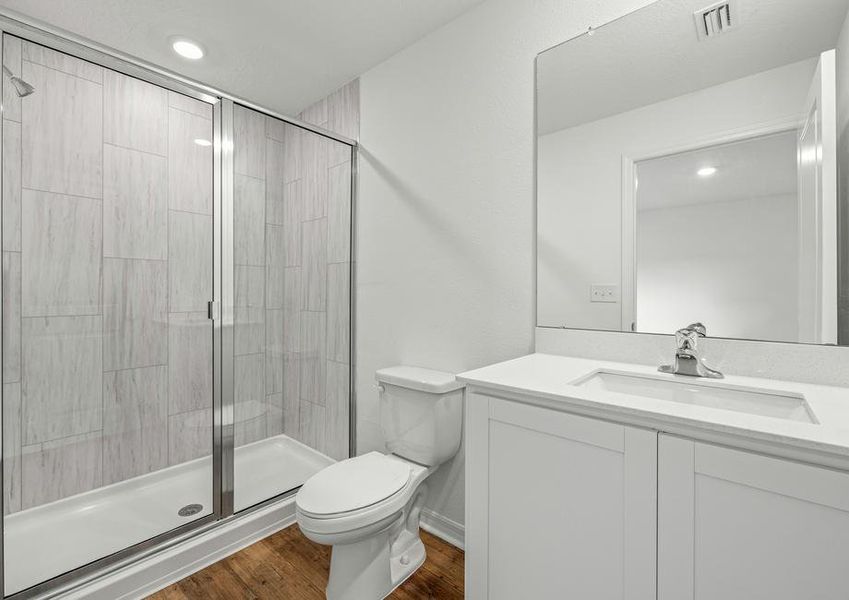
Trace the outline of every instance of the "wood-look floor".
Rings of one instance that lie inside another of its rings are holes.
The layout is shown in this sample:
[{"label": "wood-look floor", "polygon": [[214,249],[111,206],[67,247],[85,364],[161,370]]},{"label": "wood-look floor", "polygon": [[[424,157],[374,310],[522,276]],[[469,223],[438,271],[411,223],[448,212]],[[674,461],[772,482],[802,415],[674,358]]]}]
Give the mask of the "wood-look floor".
[{"label": "wood-look floor", "polygon": [[[315,544],[304,537],[295,524],[246,548],[150,596],[149,600],[324,600],[330,560],[330,547]],[[464,598],[464,552],[425,532],[421,533],[427,554],[426,563],[388,597],[394,600],[421,600],[425,599],[458,600]]]}]

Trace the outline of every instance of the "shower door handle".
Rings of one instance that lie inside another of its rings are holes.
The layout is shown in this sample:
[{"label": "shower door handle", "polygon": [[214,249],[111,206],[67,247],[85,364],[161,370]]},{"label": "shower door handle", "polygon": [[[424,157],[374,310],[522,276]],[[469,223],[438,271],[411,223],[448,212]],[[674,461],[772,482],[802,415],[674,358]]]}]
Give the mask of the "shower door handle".
[{"label": "shower door handle", "polygon": [[216,320],[220,319],[220,302],[212,300],[208,302],[208,318],[211,320]]}]

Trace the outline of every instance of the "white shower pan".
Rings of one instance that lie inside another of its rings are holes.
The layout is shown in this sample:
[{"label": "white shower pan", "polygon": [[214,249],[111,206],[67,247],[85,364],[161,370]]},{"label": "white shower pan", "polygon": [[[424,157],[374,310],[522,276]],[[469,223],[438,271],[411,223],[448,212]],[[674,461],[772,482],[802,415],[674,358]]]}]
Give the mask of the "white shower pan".
[{"label": "white shower pan", "polygon": [[[205,457],[10,515],[5,516],[5,594],[12,594],[175,528],[212,512],[212,457]],[[237,448],[235,452],[234,506],[238,511],[301,485],[311,476],[335,461],[283,434]],[[202,505],[202,510],[185,518],[177,513],[181,508],[193,504]]]}]

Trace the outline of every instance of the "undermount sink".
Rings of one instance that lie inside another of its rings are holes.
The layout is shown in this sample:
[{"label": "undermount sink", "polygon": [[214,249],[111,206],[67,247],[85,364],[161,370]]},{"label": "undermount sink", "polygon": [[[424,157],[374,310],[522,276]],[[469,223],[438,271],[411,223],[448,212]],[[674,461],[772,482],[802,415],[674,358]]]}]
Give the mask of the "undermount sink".
[{"label": "undermount sink", "polygon": [[687,404],[814,424],[818,423],[803,395],[795,393],[697,381],[686,381],[653,375],[601,370],[581,378],[571,384],[585,389],[626,394]]}]

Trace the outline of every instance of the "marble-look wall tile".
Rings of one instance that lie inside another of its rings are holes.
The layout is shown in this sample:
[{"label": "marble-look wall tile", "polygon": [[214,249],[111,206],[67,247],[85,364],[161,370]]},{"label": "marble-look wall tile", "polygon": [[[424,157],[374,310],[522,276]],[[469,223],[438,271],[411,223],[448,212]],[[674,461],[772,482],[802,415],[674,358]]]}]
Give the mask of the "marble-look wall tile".
[{"label": "marble-look wall tile", "polygon": [[278,394],[270,395],[267,398],[267,404],[266,437],[273,437],[284,433],[282,402],[282,393]]},{"label": "marble-look wall tile", "polygon": [[329,141],[318,134],[303,133],[303,148],[305,164],[303,178],[303,220],[312,220],[326,216],[327,212],[328,176],[328,147]]},{"label": "marble-look wall tile", "polygon": [[3,404],[2,408],[3,434],[3,504],[4,514],[9,514],[21,510],[21,448],[22,444],[21,429],[21,383],[3,383]]},{"label": "marble-look wall tile", "polygon": [[168,341],[169,345],[168,363],[169,415],[202,409],[211,409],[213,400],[212,377],[213,370],[212,325],[205,311],[196,313],[173,313],[169,315]]},{"label": "marble-look wall tile", "polygon": [[266,223],[278,225],[283,225],[285,217],[284,206],[284,192],[286,184],[284,167],[285,167],[284,143],[267,137],[266,142],[266,170],[265,174],[266,188]]},{"label": "marble-look wall tile", "polygon": [[[3,137],[2,146],[2,177],[3,249],[7,251],[21,251],[21,196],[22,192],[21,181],[21,124],[4,118],[2,133]],[[9,87],[4,85],[4,90]]]},{"label": "marble-look wall tile", "polygon": [[259,266],[235,265],[235,304],[234,308],[235,318],[235,355],[263,353],[265,350],[265,308],[264,304],[265,288],[265,271],[263,267]]},{"label": "marble-look wall tile", "polygon": [[23,60],[32,62],[55,70],[100,84],[102,84],[104,68],[95,64],[29,41],[22,41]]},{"label": "marble-look wall tile", "polygon": [[100,305],[102,270],[101,262],[102,216],[101,202],[97,200],[26,190],[23,193],[22,230],[22,267],[25,274],[22,285],[22,310],[24,316],[69,315],[88,315],[100,313]]},{"label": "marble-look wall tile", "polygon": [[2,320],[3,326],[2,333],[3,365],[2,374],[4,383],[20,381],[21,377],[21,287],[22,283],[21,256],[19,252],[4,252],[2,267],[3,285]]},{"label": "marble-look wall tile", "polygon": [[328,238],[327,260],[331,263],[350,261],[351,255],[351,169],[350,162],[330,168],[329,173],[328,212]]},{"label": "marble-look wall tile", "polygon": [[325,407],[306,401],[302,401],[300,407],[300,426],[299,439],[305,444],[323,453],[326,453],[326,442],[325,433],[326,411]]},{"label": "marble-look wall tile", "polygon": [[169,416],[168,423],[168,465],[174,465],[179,464],[210,455],[212,451],[213,425],[213,415],[212,408],[191,411]]},{"label": "marble-look wall tile", "polygon": [[301,330],[301,311],[295,310],[283,309],[283,347],[285,352],[300,352],[302,347],[301,340],[302,331]]},{"label": "marble-look wall tile", "polygon": [[328,296],[327,319],[327,357],[331,360],[339,362],[348,362],[350,355],[350,263],[335,263],[328,265]]},{"label": "marble-look wall tile", "polygon": [[355,79],[337,90],[327,98],[327,128],[331,131],[351,139],[358,139],[359,135],[359,79]]},{"label": "marble-look wall tile", "polygon": [[349,457],[349,421],[350,409],[349,405],[350,391],[349,387],[350,365],[328,360],[327,364],[326,403],[326,436],[326,454],[338,461]]},{"label": "marble-look wall tile", "polygon": [[[236,435],[242,444],[259,439],[255,437],[260,431],[265,434],[265,399],[264,380],[265,354],[254,354],[235,357],[234,372],[234,393],[235,427]],[[256,422],[262,418],[262,427]]]},{"label": "marble-look wall tile", "polygon": [[265,175],[265,125],[266,117],[261,113],[236,105],[234,111],[234,169],[237,174],[263,179]]},{"label": "marble-look wall tile", "polygon": [[[296,311],[300,310],[303,300],[302,275],[302,271],[301,267],[288,267],[284,269],[283,277],[284,283],[284,288],[283,309],[289,311]],[[290,349],[295,350],[300,347],[296,345]]]},{"label": "marble-look wall tile", "polygon": [[284,152],[284,178],[287,183],[302,178],[304,173],[303,138],[308,133],[299,127],[292,125],[285,125]]},{"label": "marble-look wall tile", "polygon": [[163,88],[111,70],[105,70],[103,77],[103,137],[103,142],[110,144],[165,156],[168,151],[168,92]]},{"label": "marble-look wall tile", "polygon": [[283,309],[266,310],[266,329],[265,333],[266,347],[266,394],[282,392],[283,388],[284,321],[283,317],[284,313]]},{"label": "marble-look wall tile", "polygon": [[[22,39],[8,35],[3,35],[3,65],[7,67],[14,76],[19,76],[22,71]],[[22,99],[16,94],[13,85],[3,84],[3,119],[20,122],[21,120],[21,105]]]},{"label": "marble-look wall tile", "polygon": [[268,436],[267,431],[267,415],[264,411],[260,416],[244,421],[235,423],[234,428],[234,444],[237,448],[266,438]]},{"label": "marble-look wall tile", "polygon": [[99,315],[73,317],[24,318],[22,329],[22,346],[23,364],[22,381],[23,445],[29,445],[102,429],[102,319]]},{"label": "marble-look wall tile", "polygon": [[22,450],[22,509],[26,509],[97,488],[102,485],[102,438],[100,430],[92,433],[69,437],[40,444],[24,446]]},{"label": "marble-look wall tile", "polygon": [[168,269],[166,261],[114,259],[104,259],[104,370],[108,371],[168,364],[167,273]]},{"label": "marble-look wall tile", "polygon": [[285,260],[287,266],[298,266],[302,264],[301,243],[302,232],[304,193],[303,181],[299,179],[287,183],[284,189],[284,228],[286,244],[285,249]]},{"label": "marble-look wall tile", "polygon": [[213,141],[213,132],[211,120],[170,107],[168,122],[168,183],[169,205],[170,209],[212,215],[213,167],[213,145],[199,145],[196,140]]},{"label": "marble-look wall tile", "polygon": [[234,205],[234,264],[264,266],[265,252],[264,236],[265,230],[265,189],[263,180],[237,174],[235,178]]},{"label": "marble-look wall tile", "polygon": [[287,128],[293,127],[286,122],[273,117],[266,117],[266,134],[267,138],[280,142],[286,142]]},{"label": "marble-look wall tile", "polygon": [[283,367],[283,391],[282,402],[284,433],[289,436],[298,439],[300,430],[300,385],[301,357],[300,353],[288,352],[284,354]]},{"label": "marble-look wall tile", "polygon": [[302,111],[298,118],[307,123],[320,126],[325,126],[328,120],[327,98],[322,98]]},{"label": "marble-look wall tile", "polygon": [[312,311],[323,311],[326,307],[327,248],[327,220],[323,218],[303,223],[302,234],[302,251],[304,266],[302,272],[302,309]]},{"label": "marble-look wall tile", "polygon": [[147,368],[123,370],[104,374],[103,385],[103,484],[107,485],[151,472],[167,466],[168,442],[167,432],[168,420],[168,380],[167,367],[157,366]]},{"label": "marble-look wall tile", "polygon": [[270,309],[283,309],[284,299],[285,251],[286,241],[284,228],[280,226],[266,225],[266,307]]},{"label": "marble-look wall tile", "polygon": [[322,312],[301,311],[301,344],[302,348],[300,360],[300,397],[302,401],[307,401],[324,406],[325,400],[325,377],[326,365],[325,354],[326,332],[326,315]]},{"label": "marble-look wall tile", "polygon": [[103,234],[104,256],[110,257],[165,260],[167,256],[168,201],[167,196],[167,158],[110,145],[104,145],[104,181]]},{"label": "marble-look wall tile", "polygon": [[169,211],[169,312],[193,312],[206,311],[208,301],[212,299],[212,216],[173,211]]},{"label": "marble-look wall tile", "polygon": [[170,107],[174,108],[211,121],[213,114],[213,105],[170,90],[168,93],[168,102]]},{"label": "marble-look wall tile", "polygon": [[95,198],[101,198],[102,178],[102,88],[99,84],[24,60],[23,67],[23,78],[32,84],[38,92],[27,97],[22,106],[22,184],[24,188]]}]

